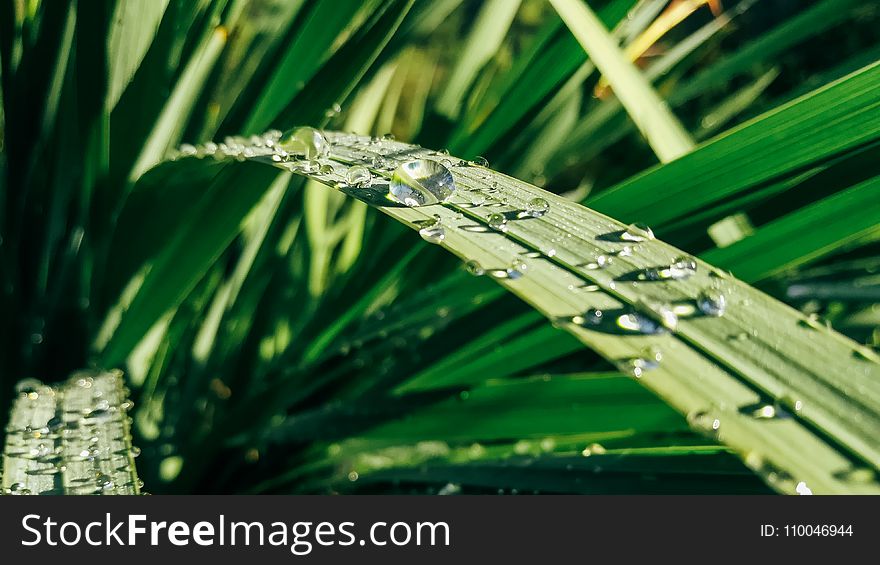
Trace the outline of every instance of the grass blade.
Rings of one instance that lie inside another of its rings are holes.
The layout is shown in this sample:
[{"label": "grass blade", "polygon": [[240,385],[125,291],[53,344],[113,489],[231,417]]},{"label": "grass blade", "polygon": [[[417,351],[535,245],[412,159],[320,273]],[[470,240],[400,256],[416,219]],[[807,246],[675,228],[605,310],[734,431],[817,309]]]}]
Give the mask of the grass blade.
[{"label": "grass blade", "polygon": [[690,152],[694,145],[689,135],[640,72],[621,51],[614,40],[590,8],[580,0],[551,0],[553,6],[608,82],[636,125],[662,162],[669,162]]}]

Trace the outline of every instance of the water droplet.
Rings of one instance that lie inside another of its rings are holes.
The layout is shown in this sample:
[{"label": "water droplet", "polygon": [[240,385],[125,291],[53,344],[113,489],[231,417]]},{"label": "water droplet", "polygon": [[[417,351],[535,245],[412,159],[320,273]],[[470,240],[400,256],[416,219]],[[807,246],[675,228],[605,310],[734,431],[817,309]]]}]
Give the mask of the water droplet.
[{"label": "water droplet", "polygon": [[25,483],[17,482],[11,485],[6,489],[5,493],[12,495],[30,495],[31,491],[25,487]]},{"label": "water droplet", "polygon": [[620,236],[621,239],[628,241],[639,242],[647,240],[652,240],[655,238],[653,232],[650,227],[640,223],[631,223]]},{"label": "water droplet", "polygon": [[486,203],[487,197],[483,192],[479,191],[474,191],[470,193],[471,197],[471,203],[475,206],[480,206]]},{"label": "water droplet", "polygon": [[600,325],[604,319],[604,314],[602,310],[594,308],[590,308],[581,315],[574,316],[571,322],[581,326],[593,326]]},{"label": "water droplet", "polygon": [[437,244],[441,243],[445,238],[445,230],[439,218],[436,218],[427,222],[419,231],[419,235],[427,242]]},{"label": "water droplet", "polygon": [[752,416],[757,419],[773,419],[777,417],[777,408],[772,404],[764,404],[757,407],[751,407],[750,411]]},{"label": "water droplet", "polygon": [[333,174],[335,170],[333,166],[329,164],[322,164],[319,169],[319,173],[323,175],[328,175]]},{"label": "water droplet", "polygon": [[451,173],[448,168],[435,161],[429,160],[414,160],[397,167],[393,174],[390,185],[390,193],[398,202],[412,207],[430,205],[445,201],[455,192],[455,184]]},{"label": "water droplet", "polygon": [[346,181],[349,186],[356,187],[362,187],[370,185],[372,178],[371,172],[365,166],[357,165],[349,169],[346,174]]},{"label": "water droplet", "polygon": [[471,164],[478,166],[484,167],[488,167],[489,163],[487,159],[486,158],[481,156],[478,156],[472,160]]},{"label": "water droplet", "polygon": [[39,388],[42,386],[42,383],[36,379],[30,378],[25,378],[17,383],[15,387],[16,394],[27,396],[34,395],[38,395]]},{"label": "water droplet", "polygon": [[721,426],[720,419],[717,418],[705,411],[695,411],[687,414],[687,421],[694,430],[712,437],[716,436]]},{"label": "water droplet", "polygon": [[468,273],[475,276],[481,276],[486,273],[484,269],[480,263],[474,260],[470,260],[464,265]]},{"label": "water droplet", "polygon": [[593,259],[594,260],[588,262],[583,265],[585,268],[590,270],[603,269],[607,267],[613,263],[613,259],[610,255],[600,254],[596,254]]},{"label": "water droplet", "polygon": [[726,299],[723,293],[719,289],[710,288],[702,291],[697,298],[697,307],[702,313],[708,316],[719,317],[723,315],[726,309]]},{"label": "water droplet", "polygon": [[507,219],[504,214],[498,213],[493,213],[488,216],[487,221],[489,226],[494,229],[500,231],[506,230]]},{"label": "water droplet", "polygon": [[593,455],[601,455],[606,453],[606,449],[600,444],[596,443],[592,443],[586,447],[580,452],[583,457],[589,457]]},{"label": "water droplet", "polygon": [[325,112],[325,117],[329,118],[333,118],[341,112],[341,107],[338,103],[334,103]]},{"label": "water droplet", "polygon": [[358,480],[359,476],[359,474],[355,471],[351,471],[348,475],[348,479],[349,481],[354,482]]},{"label": "water droplet", "polygon": [[97,487],[101,490],[109,490],[113,489],[115,485],[111,477],[103,473],[99,472],[96,475],[96,479]]},{"label": "water droplet", "polygon": [[393,162],[388,160],[382,155],[377,154],[372,157],[371,162],[373,168],[381,170],[389,170],[394,168]]},{"label": "water droplet", "polygon": [[813,494],[812,490],[808,487],[804,481],[802,481],[797,484],[796,489],[797,494],[802,495],[811,495]]},{"label": "water droplet", "polygon": [[382,137],[383,140],[387,140],[392,141],[396,139],[396,138],[393,133],[387,132],[389,133],[385,133]]},{"label": "water droplet", "polygon": [[659,367],[662,359],[662,352],[657,346],[651,346],[642,351],[642,356],[626,359],[618,364],[618,368],[624,373],[639,379],[645,372]]},{"label": "water droplet", "polygon": [[436,493],[441,496],[448,495],[455,495],[461,493],[461,488],[459,485],[452,483],[448,483]]},{"label": "water droplet", "polygon": [[85,416],[86,419],[91,419],[101,421],[107,420],[111,416],[111,412],[109,409],[101,408],[96,408],[96,409],[89,411]]},{"label": "water droplet", "polygon": [[298,127],[279,141],[279,146],[288,153],[299,157],[311,160],[318,159],[327,155],[329,151],[329,144],[321,132],[311,127]]},{"label": "water droplet", "polygon": [[528,265],[520,258],[515,258],[506,269],[507,278],[514,280],[520,278],[525,275],[528,269]]},{"label": "water droplet", "polygon": [[617,326],[625,330],[650,335],[660,333],[666,330],[673,330],[677,327],[678,317],[671,309],[662,306],[658,306],[651,309],[651,316],[638,312],[629,312],[619,315],[616,321]]},{"label": "water droplet", "polygon": [[653,268],[646,271],[647,278],[651,280],[666,280],[670,279],[677,280],[686,279],[694,275],[697,269],[697,263],[695,258],[688,256],[677,257],[669,266]]},{"label": "water droplet", "polygon": [[130,455],[134,458],[138,457],[141,453],[141,449],[138,447],[134,446],[133,445],[129,451]]},{"label": "water droplet", "polygon": [[59,416],[55,416],[47,422],[46,426],[50,432],[56,432],[62,428],[63,428],[65,424],[63,419]]},{"label": "water droplet", "polygon": [[547,200],[537,196],[529,201],[524,215],[534,217],[540,217],[546,214],[549,210],[549,204]]}]

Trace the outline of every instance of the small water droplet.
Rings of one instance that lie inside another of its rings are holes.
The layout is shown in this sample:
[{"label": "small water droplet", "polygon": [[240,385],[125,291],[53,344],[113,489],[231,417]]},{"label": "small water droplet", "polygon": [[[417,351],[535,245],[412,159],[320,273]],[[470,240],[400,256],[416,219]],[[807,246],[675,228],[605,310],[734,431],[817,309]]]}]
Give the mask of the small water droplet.
[{"label": "small water droplet", "polygon": [[483,192],[479,191],[474,191],[470,193],[471,199],[471,203],[475,206],[480,206],[486,203],[487,197]]},{"label": "small water droplet", "polygon": [[807,485],[803,480],[796,485],[796,490],[797,494],[802,495],[812,495],[813,493],[811,489]]},{"label": "small water droplet", "polygon": [[355,471],[351,471],[348,475],[348,479],[349,481],[354,482],[358,480],[359,476],[359,474]]},{"label": "small water droplet", "polygon": [[360,188],[370,185],[372,178],[372,174],[365,166],[359,165],[355,165],[348,170],[346,174],[346,181],[349,186]]},{"label": "small water droplet", "polygon": [[328,175],[333,174],[335,170],[333,166],[329,164],[322,164],[319,169],[319,173],[323,175]]},{"label": "small water droplet", "polygon": [[341,112],[341,107],[338,103],[334,103],[325,112],[325,117],[329,118],[333,118]]},{"label": "small water droplet", "polygon": [[488,167],[489,163],[487,159],[486,158],[481,156],[477,156],[472,162],[471,160],[471,164],[478,166],[484,167]]},{"label": "small water droplet", "polygon": [[593,455],[601,455],[606,453],[606,449],[600,444],[596,443],[592,443],[586,447],[580,452],[583,457],[589,457]]},{"label": "small water droplet", "polygon": [[520,278],[525,275],[528,269],[528,265],[520,258],[515,258],[506,269],[507,278],[514,280]]},{"label": "small water droplet", "polygon": [[696,259],[690,256],[681,256],[674,259],[672,263],[668,266],[649,270],[649,278],[656,280],[663,280],[668,279],[679,280],[688,278],[694,275],[697,270],[697,263]]},{"label": "small water droplet", "polygon": [[59,416],[55,416],[47,422],[46,426],[50,432],[56,432],[62,428],[63,428],[65,424],[63,419]]},{"label": "small water droplet", "polygon": [[468,273],[475,276],[481,276],[485,274],[485,270],[479,262],[474,260],[470,260],[464,265]]},{"label": "small water droplet", "polygon": [[289,134],[281,139],[278,144],[280,148],[290,154],[303,158],[311,160],[318,159],[327,155],[330,147],[326,139],[320,131],[310,127],[298,127]]},{"label": "small water droplet", "polygon": [[131,457],[136,458],[141,454],[141,450],[140,448],[136,446],[132,446],[129,452],[131,456]]},{"label": "small water droplet", "polygon": [[487,222],[490,227],[496,230],[501,231],[506,230],[507,219],[504,214],[498,213],[491,213],[487,218]]},{"label": "small water droplet", "polygon": [[727,301],[723,293],[719,289],[710,288],[702,291],[697,298],[697,307],[704,315],[716,317],[720,317],[725,313]]},{"label": "small water droplet", "polygon": [[18,382],[15,387],[16,393],[20,395],[29,396],[33,394],[38,395],[39,388],[42,386],[42,383],[36,379],[30,378],[25,378]]},{"label": "small water droplet", "polygon": [[111,412],[109,409],[101,408],[95,408],[94,410],[90,410],[85,416],[86,420],[87,419],[102,421],[107,420],[111,416]]},{"label": "small water droplet", "polygon": [[584,268],[591,270],[603,269],[607,267],[613,263],[613,259],[610,255],[602,254],[596,254],[592,260],[584,264]]},{"label": "small water droplet", "polygon": [[631,223],[620,236],[621,239],[628,241],[639,242],[647,240],[653,240],[655,237],[651,228],[641,223]]},{"label": "small water droplet", "polygon": [[721,424],[720,419],[705,411],[695,411],[688,414],[686,419],[690,426],[694,430],[712,437],[716,436],[720,428]]},{"label": "small water droplet", "polygon": [[538,217],[544,216],[548,212],[550,207],[549,203],[545,198],[537,197],[530,200],[523,215],[525,216]]},{"label": "small water droplet", "polygon": [[618,368],[624,373],[639,379],[645,372],[659,367],[662,359],[662,351],[654,345],[644,349],[639,357],[630,358],[618,363]]},{"label": "small water droplet", "polygon": [[386,133],[382,136],[382,140],[387,140],[392,141],[396,139],[395,135],[393,133],[390,132]]},{"label": "small water droplet", "polygon": [[114,488],[114,483],[111,477],[103,473],[99,472],[95,476],[98,489],[103,490],[110,490]]},{"label": "small water droplet", "polygon": [[419,231],[419,235],[427,242],[437,244],[441,243],[445,238],[445,230],[439,218],[431,220],[424,224]]},{"label": "small water droplet", "polygon": [[400,203],[413,207],[430,205],[445,201],[455,192],[455,184],[451,173],[447,167],[435,161],[422,159],[408,162],[398,167],[393,173],[390,185],[391,195]]},{"label": "small water droplet", "polygon": [[577,315],[572,318],[572,322],[581,326],[593,326],[600,325],[604,319],[604,314],[602,310],[595,308],[591,308],[586,310],[583,315]]},{"label": "small water droplet", "polygon": [[12,495],[30,495],[31,491],[25,487],[25,483],[17,482],[12,484],[6,489],[6,493]]}]

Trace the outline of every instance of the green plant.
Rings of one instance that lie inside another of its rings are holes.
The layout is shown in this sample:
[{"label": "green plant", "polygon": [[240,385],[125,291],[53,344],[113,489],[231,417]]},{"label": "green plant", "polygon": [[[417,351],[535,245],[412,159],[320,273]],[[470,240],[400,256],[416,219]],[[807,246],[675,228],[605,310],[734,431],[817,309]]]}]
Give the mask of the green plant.
[{"label": "green plant", "polygon": [[[501,291],[487,277],[470,277],[457,262],[384,219],[362,202],[261,163],[184,158],[158,164],[176,146],[184,154],[206,151],[204,145],[182,145],[301,124],[400,136],[471,159],[486,154],[498,168],[625,222],[647,222],[664,239],[811,313],[824,312],[832,324],[871,345],[871,296],[841,300],[876,257],[876,227],[867,204],[877,197],[876,10],[845,0],[815,2],[801,12],[776,17],[776,25],[752,32],[749,15],[766,8],[759,2],[738,2],[719,18],[667,31],[668,48],[643,71],[694,137],[722,133],[665,165],[656,160],[614,99],[590,97],[599,77],[570,31],[544,2],[523,1],[504,36],[491,16],[498,4],[399,1],[274,3],[269,1],[6,3],[0,15],[3,109],[2,266],[4,324],[1,393],[7,405],[13,381],[29,374],[60,380],[77,367],[125,365],[138,409],[134,413],[137,444],[144,446],[138,470],[151,491],[314,491],[764,492],[765,486],[731,456],[728,449],[690,429],[689,422],[567,334]],[[750,288],[722,278],[753,301],[751,317],[703,320],[724,331],[759,323],[757,339],[712,340],[700,320],[682,322],[681,333],[646,337],[660,344],[664,359],[656,370],[670,379],[640,379],[690,417],[697,432],[717,418],[688,383],[696,367],[706,367],[709,382],[729,392],[702,396],[723,399],[722,434],[744,455],[751,445],[762,456],[749,461],[775,488],[789,493],[802,481],[820,491],[875,489],[875,353],[856,346]],[[565,277],[598,283],[588,295],[629,306],[641,298],[669,301],[668,289],[692,301],[710,271],[701,261],[698,278],[638,287],[646,290],[625,294],[622,285],[609,293],[612,269],[583,270],[562,254],[598,250],[593,243],[570,248],[551,241],[558,233],[531,233],[546,222],[510,221],[506,234],[446,231],[444,242],[468,258],[491,251],[475,242],[503,239],[534,251],[556,249],[558,271],[537,269],[510,283],[554,318],[595,307],[579,298],[565,307],[526,289],[557,284]],[[635,40],[666,3],[596,2],[596,14],[625,44]],[[620,336],[573,328],[589,345],[618,362],[643,355]],[[501,39],[494,54],[471,49],[450,52],[458,24],[485,10],[466,33]],[[791,403],[792,418],[764,421],[739,411],[752,401]],[[580,229],[594,230],[595,216],[548,194],[551,208]],[[673,252],[661,242],[647,242],[645,255],[613,259],[637,271]],[[518,201],[534,189],[503,176],[503,195]],[[838,48],[839,62],[817,58],[814,44],[828,50],[847,34],[854,42]],[[464,190],[480,167],[463,167],[455,175]],[[509,256],[478,259],[484,267],[507,269]],[[420,220],[420,209],[393,208],[406,221]],[[793,390],[811,395],[798,413]],[[788,439],[775,452],[766,438]],[[457,79],[444,91],[447,68]],[[479,207],[460,211],[477,220]]]}]

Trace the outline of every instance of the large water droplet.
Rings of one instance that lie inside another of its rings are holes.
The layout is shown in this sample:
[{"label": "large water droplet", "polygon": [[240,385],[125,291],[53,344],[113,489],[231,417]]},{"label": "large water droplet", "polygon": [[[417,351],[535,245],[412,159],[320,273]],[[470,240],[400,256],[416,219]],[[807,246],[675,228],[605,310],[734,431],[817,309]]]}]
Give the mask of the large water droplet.
[{"label": "large water droplet", "polygon": [[448,168],[435,161],[429,160],[414,160],[397,167],[392,176],[390,190],[392,197],[402,204],[413,207],[430,205],[445,201],[455,192],[455,184],[451,173]]},{"label": "large water droplet", "polygon": [[726,298],[722,292],[713,288],[702,291],[697,298],[697,307],[702,313],[708,316],[719,317],[723,315],[726,309]]},{"label": "large water droplet", "polygon": [[683,256],[675,259],[670,265],[661,267],[651,268],[646,271],[646,278],[653,280],[666,280],[668,279],[679,280],[688,278],[695,274],[697,269],[697,263],[695,258],[688,256]]},{"label": "large water droplet", "polygon": [[321,132],[311,127],[298,127],[279,141],[280,148],[292,155],[311,160],[318,159],[327,155],[329,151],[330,146],[328,142]]},{"label": "large water droplet", "polygon": [[637,242],[654,239],[654,234],[650,227],[640,223],[631,223],[620,236],[622,240]]},{"label": "large water droplet", "polygon": [[361,165],[356,165],[349,169],[346,174],[346,181],[349,186],[361,188],[360,187],[368,186],[371,183],[372,175],[369,169]]}]

